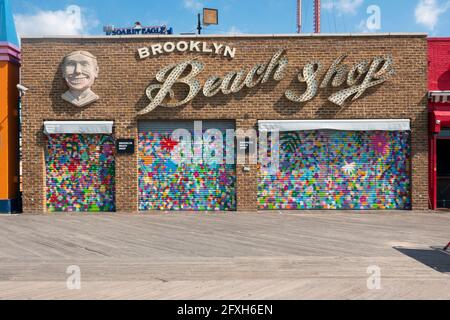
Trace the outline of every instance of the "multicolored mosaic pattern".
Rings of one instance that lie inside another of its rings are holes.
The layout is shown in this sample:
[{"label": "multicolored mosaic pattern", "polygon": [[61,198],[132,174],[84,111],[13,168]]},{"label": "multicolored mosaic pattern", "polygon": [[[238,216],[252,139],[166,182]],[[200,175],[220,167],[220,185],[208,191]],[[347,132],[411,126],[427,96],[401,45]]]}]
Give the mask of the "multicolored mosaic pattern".
[{"label": "multicolored mosaic pattern", "polygon": [[114,142],[112,136],[102,135],[87,135],[71,134],[69,135],[52,135],[48,137],[46,156],[47,186],[47,207],[49,212],[115,212],[115,175]]},{"label": "multicolored mosaic pattern", "polygon": [[322,130],[318,131],[289,132],[280,134],[280,170],[273,174],[266,171],[259,177],[258,198],[260,209],[298,210],[305,209],[313,210],[320,209],[372,210],[392,209],[407,210],[411,209],[410,152],[410,132],[355,132]]},{"label": "multicolored mosaic pattern", "polygon": [[[176,163],[172,160],[172,151],[179,146],[179,142],[171,139],[170,135],[150,132],[144,132],[139,135],[139,183],[140,211],[159,210],[214,211],[236,211],[236,197],[235,193],[236,177],[236,165],[219,164],[215,163],[210,164]],[[192,155],[195,152],[192,146]]]}]

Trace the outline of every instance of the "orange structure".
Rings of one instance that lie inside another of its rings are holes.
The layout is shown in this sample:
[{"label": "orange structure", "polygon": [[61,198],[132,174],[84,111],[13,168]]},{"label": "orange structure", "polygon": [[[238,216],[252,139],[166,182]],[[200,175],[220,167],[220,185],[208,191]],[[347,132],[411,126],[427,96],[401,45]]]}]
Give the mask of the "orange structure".
[{"label": "orange structure", "polygon": [[20,50],[10,7],[9,0],[0,0],[0,213],[10,213],[19,211],[19,201],[20,197],[19,188],[19,110],[18,106],[19,94],[16,86],[19,84]]}]

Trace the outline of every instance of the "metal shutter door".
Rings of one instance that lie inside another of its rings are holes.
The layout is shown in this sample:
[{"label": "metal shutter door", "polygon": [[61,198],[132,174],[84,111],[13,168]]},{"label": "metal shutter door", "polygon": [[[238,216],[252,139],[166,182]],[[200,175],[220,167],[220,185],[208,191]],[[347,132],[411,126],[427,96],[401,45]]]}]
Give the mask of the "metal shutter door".
[{"label": "metal shutter door", "polygon": [[280,169],[277,174],[273,175],[262,173],[259,178],[258,199],[260,209],[298,210],[332,209],[349,210],[393,209],[406,210],[411,209],[410,132],[404,131],[398,132],[376,131],[361,132],[349,131],[318,130],[312,131],[284,132],[280,134]]},{"label": "metal shutter door", "polygon": [[63,135],[48,135],[46,154],[47,190],[47,208],[49,212],[115,212],[115,175],[114,142],[112,137],[107,135],[92,135],[67,134]]},{"label": "metal shutter door", "polygon": [[[173,141],[171,137],[173,132],[178,129],[187,129],[194,136],[194,121],[167,122],[147,121],[139,123],[139,207],[141,211],[158,210],[214,211],[231,211],[236,210],[236,196],[235,192],[236,178],[236,165],[218,164],[213,165],[203,164],[177,164],[171,160],[171,151],[183,141]],[[221,131],[225,142],[226,130],[235,128],[234,121],[202,121],[203,133],[210,129],[217,129]],[[190,141],[191,151],[194,147],[194,141]]]}]

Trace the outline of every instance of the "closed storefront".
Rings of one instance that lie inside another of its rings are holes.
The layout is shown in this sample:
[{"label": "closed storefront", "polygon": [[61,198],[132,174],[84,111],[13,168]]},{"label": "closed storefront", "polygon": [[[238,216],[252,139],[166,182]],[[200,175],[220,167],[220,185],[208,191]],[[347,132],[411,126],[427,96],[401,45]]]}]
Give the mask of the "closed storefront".
[{"label": "closed storefront", "polygon": [[441,210],[450,209],[450,107],[450,38],[428,38],[429,67],[429,75],[428,79],[429,95],[429,130],[429,158],[430,162],[429,171],[430,195],[429,197],[432,209],[437,209]]},{"label": "closed storefront", "polygon": [[[209,121],[201,122],[201,128],[196,133],[194,121],[172,122],[140,122],[139,127],[139,210],[144,211],[154,210],[221,211],[231,211],[236,210],[236,166],[222,161],[227,155],[223,153],[219,155],[218,160],[208,159],[208,155],[215,157],[214,150],[208,150],[209,146],[226,144],[226,131],[231,129],[234,133],[234,122],[228,121]],[[175,130],[183,130],[185,140],[174,138]],[[217,130],[218,137],[211,138],[207,136],[210,129]],[[213,141],[218,138],[222,141]]]},{"label": "closed storefront", "polygon": [[[427,39],[425,34],[360,34],[324,35],[197,35],[137,35],[93,37],[22,38],[22,84],[29,89],[22,99],[23,137],[23,205],[25,213],[43,212],[115,212],[151,213],[185,211],[190,212],[251,212],[277,210],[396,210],[427,209],[430,202],[428,184],[427,50]],[[445,192],[446,173],[440,170],[439,191]]]},{"label": "closed storefront", "polygon": [[[294,210],[298,209],[315,210],[321,209],[376,210],[384,209],[405,210],[411,209],[411,162],[409,120],[403,122],[382,120],[380,130],[391,125],[391,131],[379,131],[376,122],[343,121],[333,123],[333,121],[322,122],[279,122],[272,125],[281,131],[279,149],[279,170],[263,170],[260,175],[258,189],[258,201],[260,209]],[[331,130],[327,129],[313,130],[314,126],[319,127],[341,127],[341,130]],[[307,130],[291,131],[295,125],[299,127],[308,126]],[[261,126],[266,129],[270,122],[263,122]],[[368,127],[363,131],[355,131],[362,127]],[[351,132],[348,127],[356,127]]]},{"label": "closed storefront", "polygon": [[[112,136],[107,134],[49,133],[47,138],[45,158],[46,174],[46,203],[48,212],[113,212],[115,208],[115,170],[114,141]],[[58,125],[60,129],[64,125]]]},{"label": "closed storefront", "polygon": [[444,209],[450,209],[450,128],[443,128],[440,133],[436,140],[436,165],[437,169],[436,173],[437,191],[437,208]]}]

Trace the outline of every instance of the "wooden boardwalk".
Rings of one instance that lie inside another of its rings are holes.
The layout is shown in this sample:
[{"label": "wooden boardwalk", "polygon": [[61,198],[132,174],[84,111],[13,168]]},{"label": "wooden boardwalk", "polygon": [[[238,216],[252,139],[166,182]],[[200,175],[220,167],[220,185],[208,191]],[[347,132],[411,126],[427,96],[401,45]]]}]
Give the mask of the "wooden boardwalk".
[{"label": "wooden boardwalk", "polygon": [[[438,246],[444,247],[450,239],[450,213],[394,212],[363,214],[351,212],[280,213],[274,212],[259,214],[181,214],[159,215],[68,215],[0,216],[0,299],[326,299],[450,299],[450,255],[438,250]],[[81,290],[68,290],[66,284],[68,266],[79,266],[81,271]],[[379,266],[381,273],[381,290],[368,290],[368,266]]]}]

